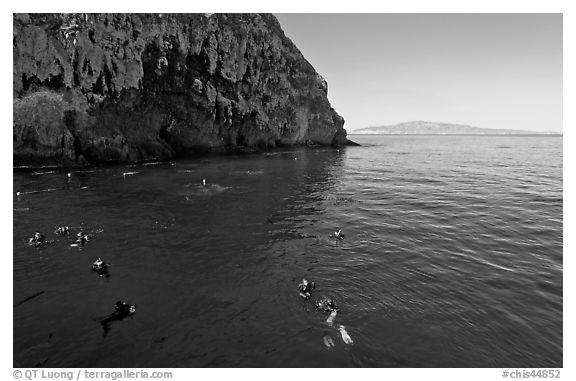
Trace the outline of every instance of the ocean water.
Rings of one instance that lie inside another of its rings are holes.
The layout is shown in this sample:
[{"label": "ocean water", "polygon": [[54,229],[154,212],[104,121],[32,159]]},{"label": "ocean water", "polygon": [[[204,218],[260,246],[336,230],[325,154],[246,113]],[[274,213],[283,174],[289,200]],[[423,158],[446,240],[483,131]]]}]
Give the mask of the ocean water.
[{"label": "ocean water", "polygon": [[[14,170],[13,182],[14,367],[80,367],[563,367],[563,250],[562,137],[535,136],[352,136],[362,147],[292,149],[240,155],[209,155],[170,163],[66,169]],[[117,299],[137,304],[136,314],[103,327],[100,322],[112,312]],[[316,310],[313,302],[322,296],[332,296],[340,308],[333,325],[326,323],[327,314]],[[71,246],[75,238],[58,236],[52,232],[60,225],[69,225],[73,235],[81,230],[93,238],[81,246]],[[299,296],[297,287],[303,276],[317,284],[310,301]],[[107,276],[91,272],[91,264],[98,256],[111,263]],[[37,230],[55,242],[35,248],[26,243]],[[346,238],[337,242],[328,236],[339,228]],[[354,343],[344,343],[338,325],[342,325]]]}]

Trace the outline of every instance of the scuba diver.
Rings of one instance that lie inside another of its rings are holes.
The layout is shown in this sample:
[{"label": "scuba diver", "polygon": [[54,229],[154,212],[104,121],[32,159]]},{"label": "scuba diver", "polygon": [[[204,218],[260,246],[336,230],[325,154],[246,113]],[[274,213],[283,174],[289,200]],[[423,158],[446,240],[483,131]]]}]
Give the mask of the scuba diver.
[{"label": "scuba diver", "polygon": [[29,244],[36,247],[40,245],[45,242],[45,236],[38,232],[35,232],[34,236],[30,238],[29,239]]},{"label": "scuba diver", "polygon": [[305,279],[303,279],[301,283],[298,286],[299,291],[300,295],[306,299],[307,299],[311,297],[312,290],[315,289],[315,282],[309,282]]},{"label": "scuba diver", "polygon": [[54,232],[55,234],[62,235],[68,235],[70,234],[69,227],[67,226],[63,226],[65,227],[59,226]]},{"label": "scuba diver", "polygon": [[104,261],[99,257],[94,261],[92,265],[92,271],[97,272],[100,276],[104,276],[109,277],[108,271],[108,267],[112,266],[111,265],[110,263]]},{"label": "scuba diver", "polygon": [[331,237],[329,238],[333,238],[337,240],[343,240],[345,235],[341,234],[341,229],[337,230],[339,231],[334,232],[334,234],[329,236]]},{"label": "scuba diver", "polygon": [[56,241],[52,241],[46,240],[46,237],[42,234],[38,232],[35,232],[34,236],[30,238],[29,239],[28,244],[31,246],[38,247],[42,245],[43,244],[51,244],[55,242]]},{"label": "scuba diver", "polygon": [[[334,323],[335,318],[339,309],[334,300],[330,298],[325,297],[320,300],[316,302],[316,308],[322,311],[326,312],[330,312],[330,314],[326,321],[329,326],[332,327]],[[338,331],[342,339],[345,344],[353,344],[353,341],[347,332],[344,325],[338,325]],[[328,349],[333,346],[334,344],[330,336],[326,335],[324,338],[324,343]]]},{"label": "scuba diver", "polygon": [[135,304],[131,305],[125,302],[121,301],[117,301],[115,306],[116,310],[109,316],[111,317],[115,316],[116,320],[120,320],[136,312],[136,306]]},{"label": "scuba diver", "polygon": [[318,309],[325,312],[330,312],[330,314],[326,321],[331,327],[333,323],[339,309],[335,302],[332,298],[324,297],[323,299],[317,300],[315,305],[317,309]]},{"label": "scuba diver", "polygon": [[332,298],[327,297],[323,297],[322,299],[316,301],[316,305],[315,303],[316,308],[320,310],[325,312],[329,312],[338,311],[339,309],[335,302]]},{"label": "scuba diver", "polygon": [[109,323],[115,321],[122,320],[125,318],[134,314],[136,310],[136,304],[132,305],[122,301],[117,301],[115,305],[115,311],[110,314],[107,318],[101,320],[101,324],[104,331],[104,336],[106,336],[109,330]]},{"label": "scuba diver", "polygon": [[85,236],[81,230],[78,234],[77,232],[77,238],[76,242],[79,244],[83,244],[87,242],[91,237],[92,236],[86,235]]}]

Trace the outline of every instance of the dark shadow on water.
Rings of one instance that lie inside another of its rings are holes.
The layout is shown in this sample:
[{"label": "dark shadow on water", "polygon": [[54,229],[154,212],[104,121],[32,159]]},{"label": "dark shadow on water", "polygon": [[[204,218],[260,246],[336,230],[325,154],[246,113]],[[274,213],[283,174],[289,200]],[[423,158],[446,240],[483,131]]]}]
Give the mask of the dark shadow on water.
[{"label": "dark shadow on water", "polygon": [[[217,353],[228,358],[226,365],[263,364],[264,359],[256,349],[263,347],[281,363],[286,328],[302,325],[286,314],[300,302],[292,280],[300,277],[319,259],[312,253],[302,260],[294,256],[305,245],[319,243],[315,224],[322,225],[323,205],[341,177],[346,148],[285,149],[270,155],[258,154],[203,155],[200,160],[184,160],[165,165],[101,166],[68,173],[66,169],[35,176],[29,171],[14,171],[14,188],[23,191],[52,188],[56,191],[36,193],[15,199],[15,207],[30,210],[14,219],[14,299],[22,301],[41,286],[59,291],[41,296],[38,305],[26,303],[14,311],[14,366],[24,365],[31,350],[36,358],[50,357],[50,366],[88,366],[93,364],[84,352],[71,350],[79,339],[97,357],[101,366],[190,366],[204,366],[219,363]],[[113,313],[98,320],[104,337],[109,341],[117,323],[123,326],[113,338],[121,349],[132,343],[122,341],[125,334],[134,335],[154,345],[158,337],[175,339],[160,341],[166,353],[159,357],[143,347],[133,354],[121,351],[113,355],[91,338],[84,319],[107,307],[100,302],[116,295],[125,295],[146,308],[147,313],[134,320],[131,315]],[[99,232],[79,253],[63,239],[42,253],[54,271],[43,271],[39,264],[40,256],[16,244],[17,239],[37,230],[49,232],[61,225],[81,227],[89,233],[97,227]],[[101,256],[114,263],[114,278],[107,269],[93,271],[99,276],[86,276],[87,259]],[[43,349],[39,341],[46,329],[61,331],[58,348]],[[70,317],[63,314],[70,302],[83,301]],[[67,278],[65,289],[57,280]],[[227,337],[229,342],[221,345],[220,337]],[[107,282],[97,282],[98,277],[106,278]],[[321,338],[315,343],[323,348]]]}]

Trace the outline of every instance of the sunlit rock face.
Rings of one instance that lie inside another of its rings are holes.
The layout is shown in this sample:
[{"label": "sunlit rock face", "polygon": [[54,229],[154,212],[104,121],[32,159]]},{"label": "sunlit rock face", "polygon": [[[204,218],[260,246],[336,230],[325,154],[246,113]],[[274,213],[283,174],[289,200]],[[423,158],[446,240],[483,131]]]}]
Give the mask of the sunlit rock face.
[{"label": "sunlit rock face", "polygon": [[274,15],[256,14],[13,14],[13,156],[15,165],[55,164],[60,165],[79,165],[101,162],[131,162],[168,159],[196,152],[243,150],[305,144],[342,145],[347,143],[344,121],[331,107],[327,97],[327,84],[285,35]]}]

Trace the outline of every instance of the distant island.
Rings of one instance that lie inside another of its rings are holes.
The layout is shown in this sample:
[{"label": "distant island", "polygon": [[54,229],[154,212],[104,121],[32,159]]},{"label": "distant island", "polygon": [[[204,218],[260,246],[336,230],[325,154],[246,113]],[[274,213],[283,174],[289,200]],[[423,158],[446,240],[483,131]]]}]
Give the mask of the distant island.
[{"label": "distant island", "polygon": [[507,129],[497,129],[483,128],[460,124],[440,123],[424,121],[412,121],[394,125],[386,126],[377,126],[358,129],[352,132],[352,134],[376,134],[399,135],[522,135],[526,134],[533,135],[535,134],[540,135],[561,135],[561,133],[553,132],[541,132]]}]

